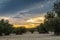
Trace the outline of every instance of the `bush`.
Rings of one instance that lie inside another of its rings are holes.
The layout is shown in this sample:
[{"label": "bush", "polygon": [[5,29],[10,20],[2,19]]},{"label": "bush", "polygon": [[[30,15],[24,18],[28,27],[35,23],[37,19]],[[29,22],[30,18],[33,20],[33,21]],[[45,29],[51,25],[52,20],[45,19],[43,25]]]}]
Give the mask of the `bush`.
[{"label": "bush", "polygon": [[29,31],[30,32],[33,34],[35,30],[34,28],[30,28]]},{"label": "bush", "polygon": [[0,34],[1,36],[4,32],[5,35],[9,35],[12,31],[12,27],[13,28],[11,24],[10,24],[8,20],[1,19],[0,22]]},{"label": "bush", "polygon": [[42,33],[48,33],[48,32],[44,26],[44,24],[40,24],[37,28],[37,32],[38,30],[39,34]]},{"label": "bush", "polygon": [[15,32],[18,36],[18,34],[22,35],[20,34],[26,33],[26,28],[22,27],[19,27],[15,29]]}]

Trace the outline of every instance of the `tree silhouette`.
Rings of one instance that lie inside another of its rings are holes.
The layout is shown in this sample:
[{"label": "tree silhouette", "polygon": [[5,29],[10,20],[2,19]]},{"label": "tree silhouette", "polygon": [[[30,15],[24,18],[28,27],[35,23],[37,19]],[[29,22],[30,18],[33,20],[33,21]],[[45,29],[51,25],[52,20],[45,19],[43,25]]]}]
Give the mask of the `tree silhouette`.
[{"label": "tree silhouette", "polygon": [[10,25],[8,20],[6,20],[4,26],[4,33],[5,35],[9,35],[12,31],[12,27],[13,28],[11,24]]},{"label": "tree silhouette", "polygon": [[26,31],[27,31],[25,27],[19,27],[15,29],[15,32],[18,36],[18,34],[22,35],[21,34],[26,33]]},{"label": "tree silhouette", "polygon": [[54,8],[53,9],[57,15],[56,19],[55,20],[55,29],[54,33],[57,35],[60,35],[60,1],[56,3],[54,3]]},{"label": "tree silhouette", "polygon": [[54,3],[54,8],[53,9],[56,13],[59,18],[60,16],[60,1],[56,3]]},{"label": "tree silhouette", "polygon": [[12,26],[8,21],[8,20],[1,19],[0,22],[0,34],[1,36],[3,32],[5,35],[9,35],[12,30],[13,27]]},{"label": "tree silhouette", "polygon": [[39,34],[42,33],[48,33],[48,32],[44,26],[45,25],[41,23],[37,28],[37,32],[38,30]]},{"label": "tree silhouette", "polygon": [[54,29],[55,22],[54,24],[55,17],[55,14],[52,12],[47,12],[47,14],[45,16],[44,26],[48,29],[46,30],[53,31]]}]

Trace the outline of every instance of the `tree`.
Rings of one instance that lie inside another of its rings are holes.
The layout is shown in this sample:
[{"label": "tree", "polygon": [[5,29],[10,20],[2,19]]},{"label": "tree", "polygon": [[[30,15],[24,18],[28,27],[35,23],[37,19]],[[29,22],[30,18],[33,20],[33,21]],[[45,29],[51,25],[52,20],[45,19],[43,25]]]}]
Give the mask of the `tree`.
[{"label": "tree", "polygon": [[26,33],[26,31],[27,31],[25,27],[19,27],[15,29],[15,32],[18,36],[18,34],[22,35],[21,34]]},{"label": "tree", "polygon": [[44,24],[41,23],[37,28],[37,32],[38,30],[39,34],[42,33],[48,33],[48,29],[47,31],[46,28],[45,29]]},{"label": "tree", "polygon": [[46,13],[45,18],[44,25],[48,31],[54,31],[54,26],[55,22],[54,24],[55,16],[56,15],[52,12],[47,12],[47,15]]},{"label": "tree", "polygon": [[0,22],[0,34],[2,35],[3,32],[5,35],[9,35],[12,30],[13,27],[12,26],[8,21],[8,20],[1,19]]},{"label": "tree", "polygon": [[56,18],[54,21],[54,34],[56,35],[60,35],[60,19]]},{"label": "tree", "polygon": [[0,36],[2,36],[4,27],[3,25],[4,23],[3,24],[4,20],[2,18],[0,21]]},{"label": "tree", "polygon": [[60,16],[60,1],[55,3],[54,4],[54,8],[53,9],[59,18]]},{"label": "tree", "polygon": [[12,32],[13,28],[11,24],[10,25],[8,20],[6,20],[4,26],[4,34],[7,35],[8,35]]},{"label": "tree", "polygon": [[[47,13],[47,15],[45,16],[46,19],[45,19],[45,22],[44,22],[46,28],[53,31],[55,35],[60,35],[60,2],[54,3],[54,8],[53,9],[54,11],[52,11],[52,13],[50,12]],[[55,15],[56,13],[57,15]],[[55,12],[55,13],[54,12]],[[54,13],[54,14],[53,14]]]},{"label": "tree", "polygon": [[54,3],[54,8],[53,9],[57,15],[56,19],[55,20],[55,32],[54,30],[55,35],[60,35],[60,1],[56,3]]}]

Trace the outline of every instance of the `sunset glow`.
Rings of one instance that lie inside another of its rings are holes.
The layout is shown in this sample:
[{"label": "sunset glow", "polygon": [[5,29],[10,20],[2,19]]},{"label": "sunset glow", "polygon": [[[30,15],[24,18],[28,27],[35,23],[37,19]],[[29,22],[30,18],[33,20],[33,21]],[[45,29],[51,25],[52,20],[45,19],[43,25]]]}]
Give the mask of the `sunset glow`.
[{"label": "sunset glow", "polygon": [[36,23],[43,23],[45,18],[46,17],[39,17],[35,18],[27,20],[27,22]]},{"label": "sunset glow", "polygon": [[0,19],[8,20],[9,22],[9,23],[13,24],[13,28],[14,27],[26,26],[24,27],[29,28],[35,27],[41,23],[44,23],[44,19],[45,19],[43,15],[45,15],[47,12],[52,10],[53,6],[53,3],[57,0],[0,0]]},{"label": "sunset glow", "polygon": [[33,28],[37,26],[41,23],[44,23],[44,19],[46,18],[42,17],[36,17],[38,18],[33,18],[26,21],[26,23],[21,25],[22,24],[14,24],[14,27],[24,27],[29,28]]},{"label": "sunset glow", "polygon": [[7,17],[0,17],[0,19],[10,20],[9,21],[12,25],[13,23],[13,27],[24,27],[29,28],[33,28],[40,24],[40,23],[44,23],[44,19],[45,19],[42,15],[41,17],[37,17],[26,20],[26,22],[24,19],[24,23],[22,20],[22,25],[19,20],[17,20]]}]

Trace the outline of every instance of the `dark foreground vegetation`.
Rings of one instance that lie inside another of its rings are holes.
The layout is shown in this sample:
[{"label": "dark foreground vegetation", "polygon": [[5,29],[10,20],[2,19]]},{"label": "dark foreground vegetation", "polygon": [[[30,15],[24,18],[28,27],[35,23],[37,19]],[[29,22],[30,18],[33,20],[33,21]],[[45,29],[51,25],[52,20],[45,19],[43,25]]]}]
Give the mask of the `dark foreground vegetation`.
[{"label": "dark foreground vegetation", "polygon": [[10,25],[8,20],[1,19],[0,22],[0,36],[2,36],[4,32],[4,35],[9,35],[12,31],[13,28],[11,24]]},{"label": "dark foreground vegetation", "polygon": [[42,23],[35,28],[30,28],[28,29],[24,27],[13,28],[13,25],[8,22],[10,21],[2,19],[0,21],[0,36],[5,35],[10,35],[11,33],[15,33],[17,35],[21,35],[29,31],[30,32],[33,34],[35,30],[36,31],[40,34],[41,33],[49,33],[49,31],[52,32],[54,32],[54,35],[60,35],[60,2],[56,2],[56,4],[55,2],[52,10],[54,11],[51,11],[47,12],[46,16],[45,14],[45,18],[44,23]]}]

